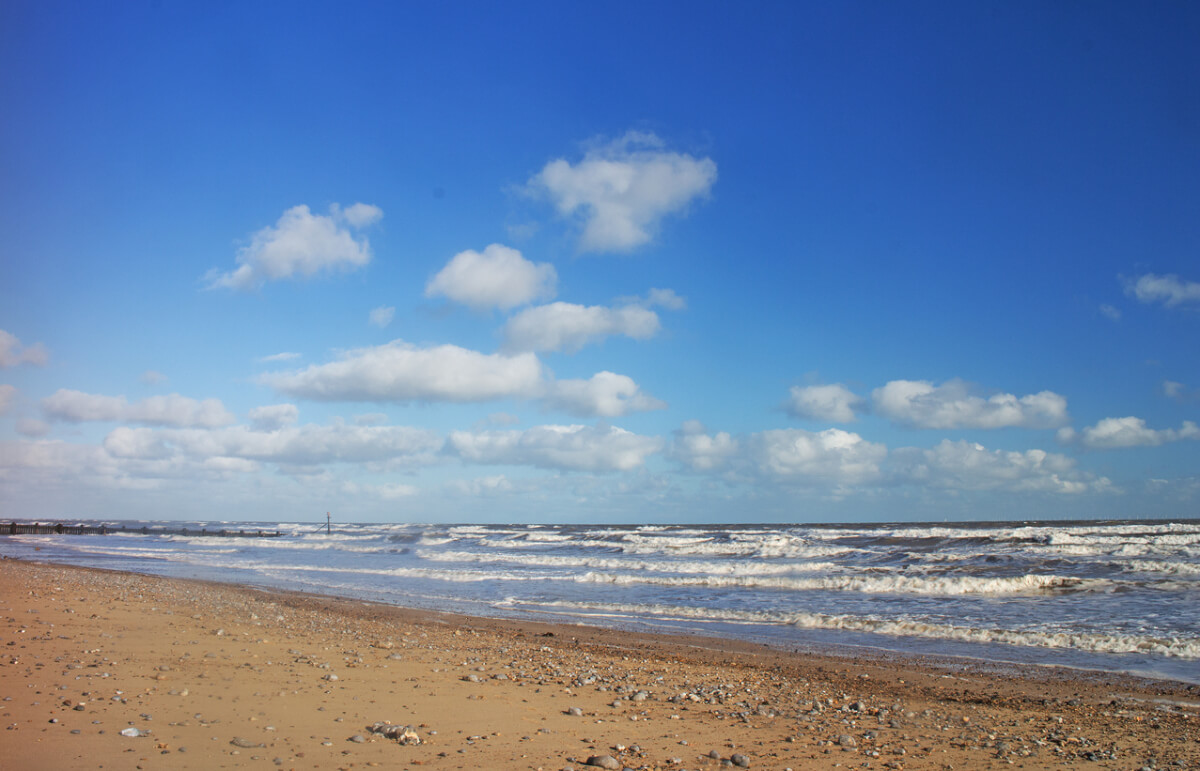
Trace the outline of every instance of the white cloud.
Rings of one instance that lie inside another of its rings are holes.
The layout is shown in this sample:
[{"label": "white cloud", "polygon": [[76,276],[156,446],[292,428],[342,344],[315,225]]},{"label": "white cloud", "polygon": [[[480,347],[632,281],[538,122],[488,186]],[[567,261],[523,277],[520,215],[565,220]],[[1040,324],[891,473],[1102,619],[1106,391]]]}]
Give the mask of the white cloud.
[{"label": "white cloud", "polygon": [[570,414],[581,416],[619,417],[634,412],[662,409],[667,408],[665,403],[642,392],[639,386],[628,376],[602,371],[588,380],[576,379],[554,381],[548,384],[545,402],[548,407],[562,410]]},{"label": "white cloud", "polygon": [[299,410],[294,404],[277,404],[252,408],[247,415],[254,429],[261,431],[272,431],[295,424],[298,419]]},{"label": "white cloud", "polygon": [[647,295],[646,301],[648,305],[655,305],[663,307],[669,310],[673,310],[677,311],[686,308],[686,300],[671,289],[664,289],[652,288]]},{"label": "white cloud", "polygon": [[416,401],[476,402],[513,397],[527,398],[541,393],[544,369],[536,356],[530,353],[513,355],[485,354],[448,344],[422,349],[397,339],[382,346],[347,351],[336,361],[288,373],[271,373],[260,376],[259,381],[284,393],[298,397],[327,401],[407,402]]},{"label": "white cloud", "polygon": [[702,422],[695,420],[690,420],[683,423],[680,429],[674,432],[674,438],[669,451],[669,455],[692,469],[700,471],[710,471],[724,466],[738,453],[739,442],[726,432],[720,432],[710,435]]},{"label": "white cloud", "polygon": [[410,460],[429,455],[440,449],[442,442],[433,432],[417,428],[398,426],[355,426],[338,423],[329,426],[309,425],[282,428],[268,432],[241,426],[212,430],[188,429],[158,429],[119,427],[108,434],[104,441],[104,448],[111,456],[121,458],[154,459],[179,456],[201,462],[224,458],[238,460],[307,466],[337,463],[363,463],[385,461],[400,458]]},{"label": "white cloud", "polygon": [[257,381],[292,397],[328,401],[374,402],[383,403],[433,402],[472,403],[504,399],[543,400],[547,408],[559,409],[584,417],[613,417],[637,411],[663,408],[663,403],[641,392],[636,383],[628,377],[604,371],[586,380],[555,380],[534,353],[486,354],[448,344],[424,349],[398,340],[381,346],[347,351],[336,361],[291,372],[265,373]]},{"label": "white cloud", "polygon": [[635,305],[613,308],[602,306],[586,306],[561,302],[526,309],[510,318],[503,331],[505,349],[512,351],[577,351],[589,343],[596,342],[613,335],[623,335],[642,341],[654,336],[660,329],[659,315],[649,309]]},{"label": "white cloud", "polygon": [[476,310],[507,309],[539,300],[552,298],[556,294],[557,274],[553,266],[547,263],[534,263],[524,258],[519,251],[499,244],[491,244],[481,253],[471,250],[458,253],[428,283],[424,291],[427,297],[443,296],[466,305]]},{"label": "white cloud", "polygon": [[386,328],[394,318],[395,308],[390,306],[380,306],[370,311],[369,316],[369,323],[380,328]]},{"label": "white cloud", "polygon": [[419,488],[411,485],[396,483],[382,485],[368,486],[367,491],[384,500],[397,500],[414,496],[420,492]]},{"label": "white cloud", "polygon": [[836,384],[805,386],[793,386],[790,390],[790,396],[787,407],[789,413],[797,417],[838,422],[853,422],[856,418],[855,410],[865,401],[840,383]]},{"label": "white cloud", "polygon": [[663,441],[656,437],[641,436],[616,427],[569,425],[543,425],[520,431],[451,432],[447,442],[448,449],[464,461],[483,464],[526,465],[547,469],[590,471],[628,471],[642,466],[648,456],[659,451]]},{"label": "white cloud", "polygon": [[456,480],[450,483],[451,487],[462,494],[475,497],[488,497],[512,491],[515,486],[503,475],[496,475],[466,480]]},{"label": "white cloud", "polygon": [[1163,275],[1145,274],[1132,280],[1125,280],[1125,291],[1129,295],[1144,303],[1162,302],[1168,308],[1191,303],[1200,303],[1200,282],[1187,281],[1174,274]]},{"label": "white cloud", "polygon": [[167,376],[160,372],[152,370],[147,370],[138,378],[142,383],[148,385],[156,385],[164,383],[168,380]]},{"label": "white cloud", "polygon": [[686,299],[678,294],[673,290],[668,288],[652,288],[643,296],[627,296],[616,299],[615,304],[619,306],[634,305],[648,308],[656,306],[665,308],[669,310],[680,311],[687,307]]},{"label": "white cloud", "polygon": [[574,165],[562,158],[552,161],[530,180],[530,188],[549,197],[562,216],[581,216],[583,224],[580,251],[628,251],[651,240],[662,217],[684,212],[692,201],[707,195],[716,180],[717,168],[713,160],[665,150],[659,138],[650,133],[630,132],[623,137],[588,151],[580,162]]},{"label": "white cloud", "polygon": [[[351,227],[361,228],[379,221],[384,216],[381,208],[359,202],[341,210],[341,216]],[[336,220],[338,214],[338,207],[335,203],[330,208]]]},{"label": "white cloud", "polygon": [[485,420],[481,421],[478,425],[489,425],[493,426],[514,425],[520,422],[520,419],[515,415],[503,412],[496,412],[488,415]]},{"label": "white cloud", "polygon": [[114,422],[130,422],[154,425],[189,427],[218,427],[232,423],[234,418],[217,399],[196,400],[176,394],[151,397],[131,404],[122,396],[97,395],[66,389],[62,389],[43,399],[40,406],[50,419],[71,422],[107,421]]},{"label": "white cloud", "polygon": [[1106,317],[1113,321],[1120,321],[1122,317],[1121,310],[1109,304],[1101,304],[1099,307],[1100,312]]},{"label": "white cloud", "polygon": [[892,460],[898,480],[923,486],[959,490],[987,490],[1032,491],[1067,494],[1109,491],[1113,488],[1108,479],[1076,471],[1074,460],[1066,456],[1035,449],[1024,451],[989,450],[980,444],[963,441],[943,440],[932,449],[902,448],[894,451]]},{"label": "white cloud", "polygon": [[46,422],[32,418],[22,418],[17,420],[14,427],[17,432],[23,436],[38,438],[43,437],[50,433],[51,427]]},{"label": "white cloud", "polygon": [[806,478],[840,484],[862,483],[876,479],[880,474],[880,465],[888,455],[886,445],[869,442],[857,434],[833,428],[816,433],[795,429],[769,430],[752,436],[752,454],[761,468],[780,478]]},{"label": "white cloud", "polygon": [[1190,388],[1184,384],[1176,381],[1165,380],[1162,384],[1162,390],[1164,395],[1171,399],[1182,402],[1188,402],[1200,400],[1200,389],[1196,389]]},{"label": "white cloud", "polygon": [[354,235],[351,231],[379,218],[383,214],[377,208],[363,204],[356,204],[344,210],[334,203],[328,215],[312,214],[306,205],[299,205],[285,211],[276,224],[262,229],[253,235],[249,244],[240,250],[237,256],[238,268],[226,273],[211,271],[207,277],[209,288],[226,288],[242,291],[257,288],[267,282],[298,276],[307,277],[334,269],[351,270],[365,265],[371,260],[371,249],[367,237]]},{"label": "white cloud", "polygon": [[1200,429],[1195,422],[1184,421],[1179,429],[1152,429],[1147,427],[1143,419],[1131,416],[1116,418],[1106,418],[1080,432],[1079,439],[1084,446],[1091,449],[1113,449],[1146,446],[1157,446],[1167,443],[1187,439],[1200,439]]},{"label": "white cloud", "polygon": [[43,366],[48,362],[49,356],[48,352],[40,342],[27,346],[23,345],[17,337],[4,330],[0,329],[0,368],[7,368],[17,366],[21,364],[31,364],[37,366]]},{"label": "white cloud", "polygon": [[1047,428],[1061,425],[1068,420],[1066,398],[1047,390],[1022,397],[1001,393],[985,399],[970,394],[968,387],[963,381],[951,380],[937,387],[928,381],[894,380],[871,392],[875,412],[897,422],[919,428],[949,429],[966,428],[981,428],[990,429],[1008,427]]},{"label": "white cloud", "polygon": [[0,384],[0,416],[6,415],[10,409],[16,398],[18,391],[14,386],[7,384]]},{"label": "white cloud", "polygon": [[282,352],[258,358],[258,361],[265,363],[294,360],[300,358],[301,354],[293,352]]}]

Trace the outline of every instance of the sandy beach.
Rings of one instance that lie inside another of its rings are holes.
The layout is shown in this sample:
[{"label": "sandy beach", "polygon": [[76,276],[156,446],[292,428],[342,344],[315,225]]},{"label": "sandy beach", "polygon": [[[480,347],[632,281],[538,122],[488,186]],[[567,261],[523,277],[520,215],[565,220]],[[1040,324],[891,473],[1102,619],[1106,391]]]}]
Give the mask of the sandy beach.
[{"label": "sandy beach", "polygon": [[1200,768],[1200,686],[1089,672],[896,658],[875,654],[815,656],[701,637],[662,637],[591,628],[510,622],[431,613],[361,602],[3,559],[0,563],[2,762],[3,768],[333,768],[397,767],[529,769],[902,768]]}]

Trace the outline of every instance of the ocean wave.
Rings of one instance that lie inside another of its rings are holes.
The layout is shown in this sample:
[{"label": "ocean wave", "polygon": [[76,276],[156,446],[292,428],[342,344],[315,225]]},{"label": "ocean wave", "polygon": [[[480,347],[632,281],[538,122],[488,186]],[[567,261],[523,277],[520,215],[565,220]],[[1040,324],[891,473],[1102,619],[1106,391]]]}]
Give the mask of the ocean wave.
[{"label": "ocean wave", "polygon": [[521,566],[600,569],[609,570],[663,573],[742,575],[772,575],[819,572],[836,572],[844,569],[833,562],[805,563],[786,563],[739,560],[735,561],[691,561],[635,560],[625,557],[610,557],[575,555],[555,555],[540,553],[440,551],[418,551],[417,556],[432,562],[478,563]]},{"label": "ocean wave", "polygon": [[995,596],[1010,596],[1111,591],[1118,583],[1107,579],[1086,579],[1062,576],[1031,574],[1013,577],[919,577],[895,575],[870,576],[856,575],[829,576],[812,578],[776,576],[738,576],[732,575],[674,576],[590,572],[577,576],[575,580],[585,583],[609,583],[617,585],[648,584],[667,586],[693,586],[719,588],[757,588],[798,591],[840,591],[870,594],[896,594],[950,596],[974,595]]},{"label": "ocean wave", "polygon": [[590,612],[607,615],[619,615],[676,620],[788,626],[804,629],[862,632],[892,636],[928,638],[949,641],[1075,650],[1095,653],[1151,655],[1191,660],[1200,659],[1200,638],[1068,631],[1052,629],[1004,629],[953,625],[914,618],[883,618],[844,614],[784,613],[673,606],[606,603],[547,602],[543,603],[517,603],[518,607],[552,608],[584,614]]}]

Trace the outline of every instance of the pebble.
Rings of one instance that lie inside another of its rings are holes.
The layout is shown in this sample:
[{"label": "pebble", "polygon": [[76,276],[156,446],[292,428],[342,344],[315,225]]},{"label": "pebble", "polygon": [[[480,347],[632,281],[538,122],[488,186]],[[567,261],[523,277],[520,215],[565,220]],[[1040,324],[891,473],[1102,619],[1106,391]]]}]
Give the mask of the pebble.
[{"label": "pebble", "polygon": [[400,745],[417,745],[421,744],[421,740],[418,734],[412,726],[406,725],[396,725],[386,721],[382,721],[367,727],[367,730],[373,733],[380,734],[390,739],[395,739]]},{"label": "pebble", "polygon": [[749,758],[743,754],[733,754],[730,759],[733,765],[742,768],[748,768],[750,764]]},{"label": "pebble", "polygon": [[566,714],[572,716],[579,717],[583,715],[583,711],[578,707],[572,707],[566,710]]},{"label": "pebble", "polygon": [[135,738],[141,736],[142,732],[138,729],[134,727],[123,729],[120,733],[121,735],[126,737]]},{"label": "pebble", "polygon": [[263,747],[266,745],[241,737],[234,737],[229,743],[235,747],[244,748],[256,748]]},{"label": "pebble", "polygon": [[620,762],[610,755],[600,755],[596,756],[591,756],[586,760],[586,765],[606,769],[613,771],[619,771],[622,767]]}]

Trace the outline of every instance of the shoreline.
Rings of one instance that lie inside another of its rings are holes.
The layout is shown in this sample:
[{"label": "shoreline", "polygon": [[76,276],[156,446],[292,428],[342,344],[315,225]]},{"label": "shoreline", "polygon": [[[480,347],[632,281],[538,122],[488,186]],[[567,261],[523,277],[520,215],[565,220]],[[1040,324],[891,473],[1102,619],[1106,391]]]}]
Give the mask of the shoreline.
[{"label": "shoreline", "polygon": [[[1058,768],[1070,761],[1100,768],[1140,768],[1146,759],[1200,765],[1200,685],[1064,667],[936,659],[860,649],[848,655],[793,651],[725,638],[626,631],[614,628],[457,615],[330,596],[5,558],[0,561],[5,662],[0,672],[7,753],[23,768],[93,766],[141,752],[159,769],[243,765],[248,758],[287,768],[427,765],[438,768],[587,769],[587,758],[610,755],[629,768],[713,769],[737,755],[756,768],[825,768],[843,765],[898,768],[993,767]],[[414,727],[424,743],[405,747],[366,728],[382,720]],[[151,731],[150,736],[122,737],[127,728]],[[105,612],[84,614],[89,602]]]}]

